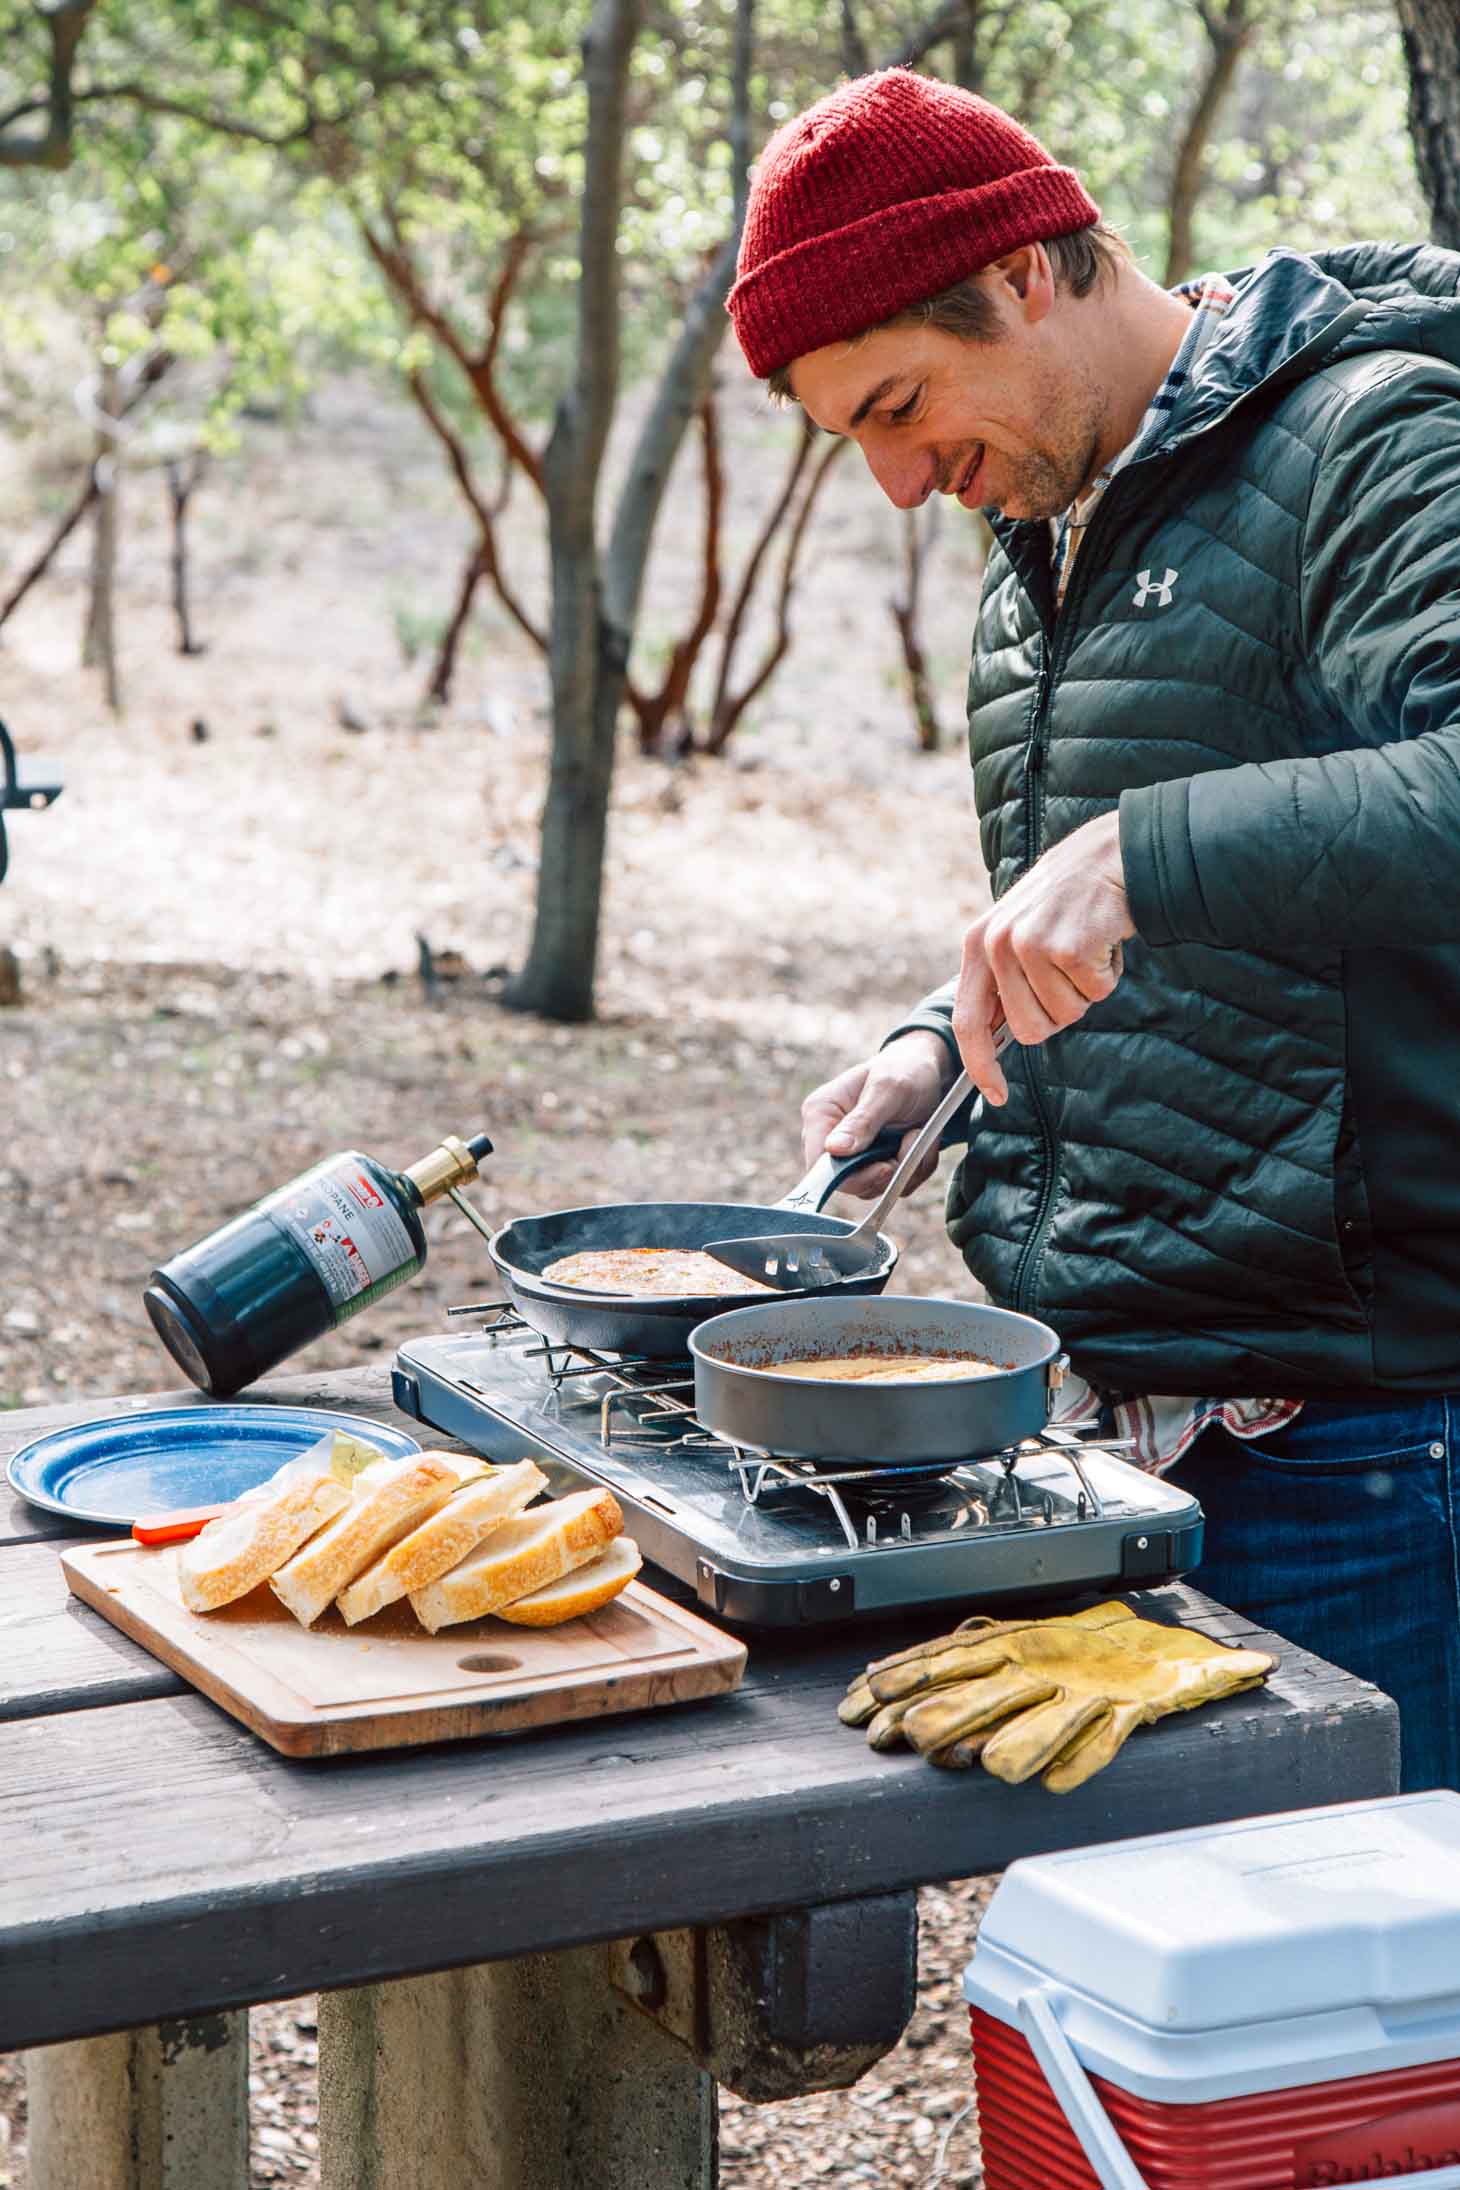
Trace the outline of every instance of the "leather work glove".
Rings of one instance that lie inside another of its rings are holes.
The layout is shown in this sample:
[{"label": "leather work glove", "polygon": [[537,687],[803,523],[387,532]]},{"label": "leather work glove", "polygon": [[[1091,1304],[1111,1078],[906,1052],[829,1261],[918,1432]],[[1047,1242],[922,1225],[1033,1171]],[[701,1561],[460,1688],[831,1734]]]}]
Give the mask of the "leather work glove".
[{"label": "leather work glove", "polygon": [[1081,1613],[1020,1621],[979,1621],[872,1666],[853,1683],[840,1710],[845,1723],[866,1724],[872,1746],[887,1749],[905,1740],[937,1764],[958,1768],[980,1761],[995,1776],[1015,1784],[1041,1773],[1046,1789],[1062,1793],[1082,1784],[1112,1759],[1136,1727],[1258,1684],[1277,1662],[1265,1653],[1230,1648],[1192,1630],[1139,1619],[1127,1606],[1110,1601]]}]

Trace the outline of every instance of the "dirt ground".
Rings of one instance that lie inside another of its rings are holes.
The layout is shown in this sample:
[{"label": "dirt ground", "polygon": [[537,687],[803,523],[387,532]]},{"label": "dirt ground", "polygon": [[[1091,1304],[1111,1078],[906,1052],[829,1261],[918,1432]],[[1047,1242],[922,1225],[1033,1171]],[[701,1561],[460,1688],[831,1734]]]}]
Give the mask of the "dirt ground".
[{"label": "dirt ground", "polygon": [[[448,710],[422,715],[420,633],[448,604],[465,534],[436,459],[405,412],[357,382],[327,390],[295,424],[260,425],[197,502],[195,615],[208,652],[188,660],[173,652],[160,481],[144,473],[125,480],[122,621],[126,715],[113,723],[77,662],[86,543],[18,613],[0,642],[0,710],[23,754],[56,759],[67,789],[52,812],[14,820],[0,934],[21,965],[22,1002],[0,1012],[0,1406],[167,1387],[177,1379],[139,1308],[149,1269],[318,1157],[350,1145],[405,1164],[447,1131],[494,1136],[477,1203],[489,1220],[581,1201],[665,1194],[775,1200],[798,1176],[797,1102],[815,1081],[872,1047],[905,1007],[954,968],[960,931],[985,892],[957,724],[977,574],[973,532],[947,524],[931,569],[927,629],[950,750],[914,751],[885,603],[899,562],[895,522],[848,463],[835,476],[798,606],[799,646],[725,761],[665,765],[624,749],[615,798],[599,1022],[570,1031],[502,1011],[500,973],[521,959],[530,922],[546,738],[542,664],[498,609],[483,606]],[[903,2045],[855,2091],[760,2108],[725,2099],[722,2151],[726,2190],[832,2182],[947,2186],[979,2183],[958,1980],[987,1888],[975,1881],[925,1893],[921,2006]],[[312,2003],[292,2001],[255,2014],[255,2185],[315,2185]],[[374,1360],[490,1286],[478,1237],[453,1210],[431,1214],[424,1276],[315,1349],[320,1365]],[[775,477],[787,427],[737,384],[731,532],[747,539]],[[694,566],[694,495],[676,493],[650,578],[647,640],[662,646]],[[927,1191],[898,1218],[905,1290],[969,1292]],[[0,495],[27,520],[8,543],[0,583],[19,569],[46,524],[34,452],[0,446]],[[18,2063],[0,2063],[0,2186],[25,2190],[24,2121]],[[542,558],[522,503],[508,545],[519,583],[531,589]],[[421,937],[461,968],[429,990],[418,974]]]}]

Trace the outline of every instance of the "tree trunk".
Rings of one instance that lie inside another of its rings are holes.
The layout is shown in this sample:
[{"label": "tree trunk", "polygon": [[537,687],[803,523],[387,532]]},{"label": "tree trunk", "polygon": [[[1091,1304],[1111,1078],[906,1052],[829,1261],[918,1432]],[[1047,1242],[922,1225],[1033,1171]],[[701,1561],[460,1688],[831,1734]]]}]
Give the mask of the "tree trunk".
[{"label": "tree trunk", "polygon": [[1397,9],[1410,86],[1409,119],[1419,179],[1431,212],[1433,241],[1460,251],[1460,11],[1453,0],[1398,0]]},{"label": "tree trunk", "polygon": [[640,28],[643,0],[596,0],[584,47],[588,124],[582,204],[577,359],[573,385],[559,407],[544,466],[549,518],[552,605],[550,659],[553,704],[552,757],[544,812],[534,928],[527,961],[503,993],[506,1004],[564,1021],[583,1021],[593,1016],[604,860],[618,708],[627,671],[630,632],[610,625],[602,612],[595,495],[617,392],[621,322],[617,245],[630,59]]},{"label": "tree trunk", "polygon": [[184,656],[196,656],[206,650],[196,639],[191,628],[186,526],[190,501],[202,477],[205,461],[200,453],[195,453],[186,462],[168,461],[165,469],[172,519],[171,573],[172,601],[178,634],[178,652]]},{"label": "tree trunk", "polygon": [[1221,110],[1231,90],[1237,68],[1257,26],[1248,0],[1226,0],[1225,12],[1218,12],[1216,1],[1198,0],[1198,10],[1210,48],[1204,73],[1177,153],[1168,200],[1168,252],[1164,278],[1167,288],[1180,281],[1192,270],[1194,214],[1201,190],[1203,161]]},{"label": "tree trunk", "polygon": [[120,468],[116,422],[119,415],[117,369],[112,365],[103,366],[96,383],[98,442],[94,466],[96,491],[90,584],[81,658],[83,667],[102,669],[107,706],[115,714],[121,713],[121,692],[115,641],[115,586]]}]

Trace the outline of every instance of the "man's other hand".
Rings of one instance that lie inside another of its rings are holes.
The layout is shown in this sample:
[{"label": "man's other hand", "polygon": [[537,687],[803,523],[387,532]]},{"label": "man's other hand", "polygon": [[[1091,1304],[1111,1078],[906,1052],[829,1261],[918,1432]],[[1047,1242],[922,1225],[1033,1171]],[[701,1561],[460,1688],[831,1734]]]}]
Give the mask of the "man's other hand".
[{"label": "man's other hand", "polygon": [[[933,1032],[916,1028],[900,1037],[870,1059],[860,1062],[811,1092],[802,1105],[803,1156],[808,1167],[827,1149],[835,1156],[846,1156],[867,1145],[888,1124],[903,1124],[911,1128],[903,1143],[904,1149],[931,1114],[955,1075],[947,1044]],[[861,1199],[875,1199],[890,1180],[894,1166],[884,1161],[855,1172],[839,1190]],[[905,1196],[923,1183],[937,1168],[938,1150],[931,1151],[903,1189]]]},{"label": "man's other hand", "polygon": [[993,1030],[1003,1018],[1017,1043],[1034,1047],[1079,1019],[1091,1005],[1112,993],[1123,971],[1122,943],[1134,934],[1120,853],[1118,812],[1112,811],[1083,825],[1044,854],[966,933],[952,1023],[966,1069],[988,1102],[1002,1104],[1008,1088],[993,1054]]}]

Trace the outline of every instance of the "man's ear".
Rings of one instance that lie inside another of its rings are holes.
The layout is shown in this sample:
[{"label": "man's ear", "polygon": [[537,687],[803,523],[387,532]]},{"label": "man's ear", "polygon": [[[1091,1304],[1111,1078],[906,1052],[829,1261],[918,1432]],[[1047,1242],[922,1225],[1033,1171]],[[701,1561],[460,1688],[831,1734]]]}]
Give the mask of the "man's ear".
[{"label": "man's ear", "polygon": [[1023,246],[993,262],[988,271],[1001,282],[1017,316],[1030,326],[1040,323],[1052,309],[1056,293],[1054,275],[1047,251],[1041,243],[1035,242]]}]

